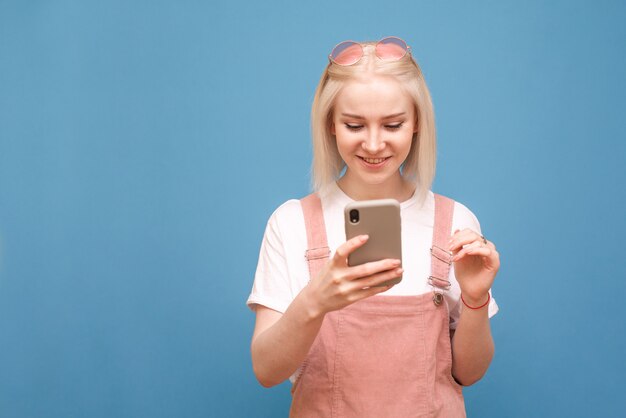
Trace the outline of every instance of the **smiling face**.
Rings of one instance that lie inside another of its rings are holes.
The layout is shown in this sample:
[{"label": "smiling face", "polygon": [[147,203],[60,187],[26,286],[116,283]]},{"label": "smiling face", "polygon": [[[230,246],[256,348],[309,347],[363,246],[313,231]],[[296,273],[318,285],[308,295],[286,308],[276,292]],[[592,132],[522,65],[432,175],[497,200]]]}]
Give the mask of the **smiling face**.
[{"label": "smiling face", "polygon": [[401,201],[410,197],[412,188],[401,175],[400,168],[410,151],[414,134],[417,128],[414,105],[412,99],[402,88],[397,80],[390,76],[369,75],[347,82],[336,98],[330,130],[335,137],[339,153],[347,167],[346,173],[339,181],[339,185],[347,194],[356,199],[391,197]]}]

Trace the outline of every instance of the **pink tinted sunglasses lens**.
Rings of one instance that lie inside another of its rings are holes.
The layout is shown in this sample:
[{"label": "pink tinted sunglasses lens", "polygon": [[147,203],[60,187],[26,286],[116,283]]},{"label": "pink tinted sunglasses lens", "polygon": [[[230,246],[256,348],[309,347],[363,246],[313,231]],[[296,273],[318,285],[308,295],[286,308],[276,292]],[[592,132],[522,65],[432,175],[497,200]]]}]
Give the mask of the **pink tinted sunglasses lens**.
[{"label": "pink tinted sunglasses lens", "polygon": [[355,42],[347,41],[341,43],[334,48],[331,54],[331,59],[336,63],[340,65],[351,65],[357,62],[361,58],[363,53],[361,45]]},{"label": "pink tinted sunglasses lens", "polygon": [[376,45],[376,54],[380,59],[385,60],[398,60],[405,56],[408,50],[407,44],[402,40],[398,38],[392,37],[382,39]]}]

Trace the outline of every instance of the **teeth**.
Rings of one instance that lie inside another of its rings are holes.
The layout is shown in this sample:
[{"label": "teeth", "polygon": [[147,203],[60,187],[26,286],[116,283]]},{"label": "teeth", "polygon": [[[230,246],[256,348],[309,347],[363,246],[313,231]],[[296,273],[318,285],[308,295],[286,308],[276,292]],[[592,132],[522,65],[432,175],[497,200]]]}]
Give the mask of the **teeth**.
[{"label": "teeth", "polygon": [[369,158],[364,158],[363,156],[363,159],[367,162],[371,164],[377,164],[382,162],[386,159],[384,158],[379,158],[375,159]]}]

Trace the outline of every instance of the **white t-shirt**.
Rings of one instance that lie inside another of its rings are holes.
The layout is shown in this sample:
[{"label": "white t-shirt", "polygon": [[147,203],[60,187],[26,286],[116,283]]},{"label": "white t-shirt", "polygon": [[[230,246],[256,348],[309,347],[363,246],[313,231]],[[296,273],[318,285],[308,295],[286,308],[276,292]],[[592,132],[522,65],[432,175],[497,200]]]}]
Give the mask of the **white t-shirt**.
[{"label": "white t-shirt", "polygon": [[[281,205],[271,216],[268,222],[261,247],[252,291],[246,303],[252,309],[256,303],[283,313],[295,297],[307,284],[309,280],[308,264],[304,256],[307,246],[307,239],[302,208],[299,200],[292,199]],[[434,194],[429,191],[421,206],[416,195],[401,203],[401,213],[403,268],[403,280],[381,295],[418,295],[433,291],[427,281],[431,268],[431,248],[434,220]],[[346,241],[344,225],[344,207],[353,200],[344,193],[334,182],[333,183],[320,193],[326,228],[328,244],[332,255],[338,247]],[[452,286],[445,294],[450,313],[450,328],[455,329],[458,323],[461,307],[459,286],[454,275],[454,269],[452,265],[449,278]],[[470,210],[461,204],[455,201],[452,230],[469,228],[479,233],[481,232],[478,220]],[[495,315],[499,308],[492,296],[488,309],[489,318]]]}]

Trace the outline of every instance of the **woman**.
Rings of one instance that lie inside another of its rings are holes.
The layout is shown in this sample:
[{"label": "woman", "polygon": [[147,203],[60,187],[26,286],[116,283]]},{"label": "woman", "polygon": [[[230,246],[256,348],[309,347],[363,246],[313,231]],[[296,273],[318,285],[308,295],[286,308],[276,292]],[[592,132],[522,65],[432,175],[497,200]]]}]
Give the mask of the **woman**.
[{"label": "woman", "polygon": [[[465,206],[429,191],[435,171],[435,127],[431,99],[421,72],[404,41],[391,36],[375,43],[344,42],[334,47],[316,92],[312,112],[314,194],[302,200],[289,200],[274,212],[268,223],[261,249],[254,285],[247,304],[257,313],[251,349],[254,372],[262,385],[268,388],[290,378],[293,383],[291,417],[361,417],[466,416],[461,388],[479,380],[486,371],[495,352],[488,319],[499,309],[489,292],[500,264],[495,246],[481,235],[478,220]],[[343,208],[353,200],[392,198],[401,203],[403,261],[389,259],[348,267],[347,256],[368,241],[365,235],[344,242]],[[394,286],[375,286],[401,275],[404,279]]]}]

